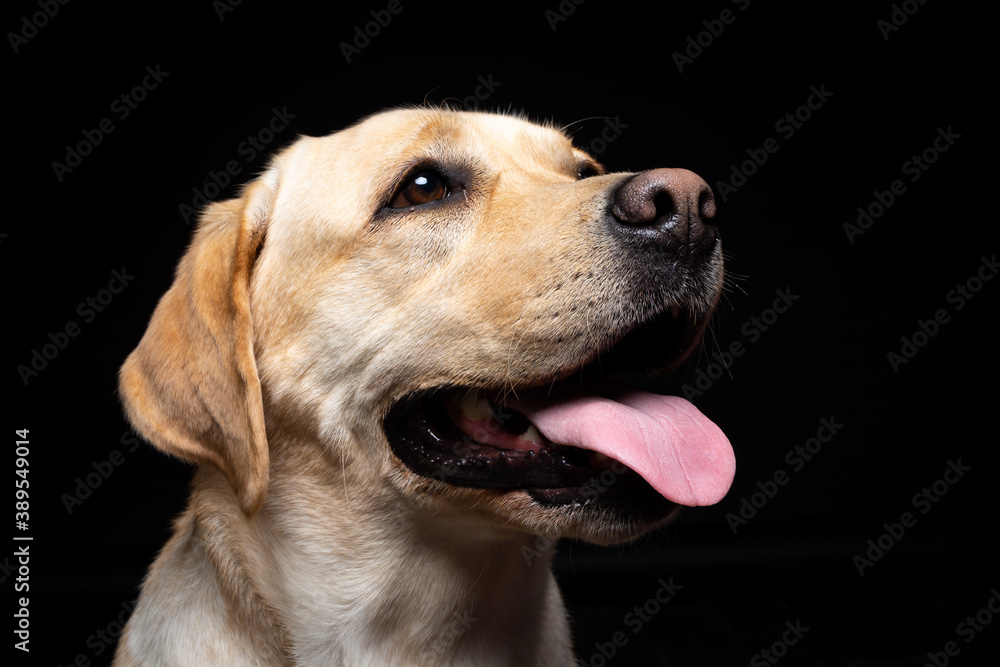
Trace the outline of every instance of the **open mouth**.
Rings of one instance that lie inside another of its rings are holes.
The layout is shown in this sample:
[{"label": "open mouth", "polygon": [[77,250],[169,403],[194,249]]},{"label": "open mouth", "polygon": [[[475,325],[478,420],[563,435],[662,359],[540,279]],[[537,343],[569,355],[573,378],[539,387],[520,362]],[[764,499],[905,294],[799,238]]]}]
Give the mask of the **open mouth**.
[{"label": "open mouth", "polygon": [[734,467],[732,448],[720,430],[684,399],[650,394],[622,384],[607,377],[618,371],[670,369],[685,359],[700,338],[705,322],[677,308],[633,329],[610,346],[558,378],[546,379],[529,387],[444,387],[410,396],[391,407],[385,422],[386,434],[396,456],[416,474],[459,486],[504,490],[523,489],[542,504],[574,504],[627,505],[633,513],[638,509],[660,517],[675,505],[710,505],[720,500],[731,483]]}]

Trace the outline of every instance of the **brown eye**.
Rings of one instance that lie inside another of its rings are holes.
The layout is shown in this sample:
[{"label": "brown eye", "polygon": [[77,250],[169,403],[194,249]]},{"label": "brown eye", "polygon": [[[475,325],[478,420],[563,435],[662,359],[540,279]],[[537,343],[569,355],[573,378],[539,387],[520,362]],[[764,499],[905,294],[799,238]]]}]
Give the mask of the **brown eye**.
[{"label": "brown eye", "polygon": [[580,180],[600,175],[603,171],[596,165],[590,162],[586,162],[581,164],[578,169],[577,178]]},{"label": "brown eye", "polygon": [[442,177],[434,171],[423,171],[407,178],[402,187],[396,194],[388,206],[392,208],[403,208],[421,205],[444,198],[450,194]]}]

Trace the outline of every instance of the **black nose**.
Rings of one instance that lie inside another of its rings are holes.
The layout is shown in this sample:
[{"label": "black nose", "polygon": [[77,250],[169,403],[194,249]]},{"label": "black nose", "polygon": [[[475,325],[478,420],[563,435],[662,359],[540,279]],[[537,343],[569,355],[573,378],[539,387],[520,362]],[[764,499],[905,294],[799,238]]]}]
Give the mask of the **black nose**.
[{"label": "black nose", "polygon": [[705,222],[714,218],[716,207],[712,190],[706,182],[693,172],[682,169],[657,169],[636,174],[622,183],[612,195],[611,211],[622,233],[674,251],[686,250],[693,251],[710,246],[715,239],[715,228]]}]

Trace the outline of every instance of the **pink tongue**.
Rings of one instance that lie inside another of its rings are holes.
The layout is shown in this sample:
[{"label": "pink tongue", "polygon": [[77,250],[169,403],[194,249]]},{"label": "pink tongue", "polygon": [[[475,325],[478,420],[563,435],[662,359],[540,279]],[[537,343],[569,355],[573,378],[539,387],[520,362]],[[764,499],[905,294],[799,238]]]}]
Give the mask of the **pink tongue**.
[{"label": "pink tongue", "polygon": [[601,384],[598,395],[574,384],[564,382],[556,385],[550,395],[506,402],[514,409],[524,414],[548,440],[561,445],[572,446],[602,453],[626,465],[640,475],[665,498],[679,504],[689,506],[711,505],[720,501],[729,489],[735,473],[735,456],[729,441],[719,428],[684,398],[647,393],[618,384]]}]

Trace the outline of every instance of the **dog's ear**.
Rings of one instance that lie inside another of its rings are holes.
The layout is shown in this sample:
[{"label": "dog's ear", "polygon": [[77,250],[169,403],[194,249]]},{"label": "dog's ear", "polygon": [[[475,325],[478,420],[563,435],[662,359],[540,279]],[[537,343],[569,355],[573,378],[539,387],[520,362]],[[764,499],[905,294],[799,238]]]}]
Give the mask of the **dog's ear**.
[{"label": "dog's ear", "polygon": [[249,297],[251,268],[261,248],[275,193],[277,174],[269,172],[249,185],[240,199],[214,204],[204,213],[192,243],[179,264],[173,284],[157,305],[145,334],[120,371],[119,389],[128,417],[141,435],[160,449],[184,459],[219,468],[228,477],[244,512],[251,516],[261,507],[268,488],[269,455],[264,422],[261,389],[254,352]]}]

